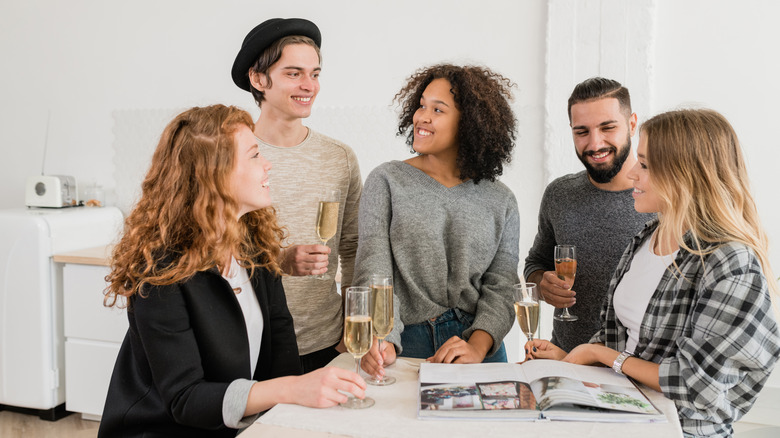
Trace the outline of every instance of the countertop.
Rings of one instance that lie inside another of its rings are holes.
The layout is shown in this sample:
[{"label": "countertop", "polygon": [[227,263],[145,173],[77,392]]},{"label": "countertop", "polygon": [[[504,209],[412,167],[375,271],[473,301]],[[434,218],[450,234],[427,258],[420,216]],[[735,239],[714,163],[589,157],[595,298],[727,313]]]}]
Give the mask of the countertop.
[{"label": "countertop", "polygon": [[66,263],[101,266],[110,266],[110,257],[113,246],[107,245],[68,252],[53,255],[53,261],[61,263]]}]

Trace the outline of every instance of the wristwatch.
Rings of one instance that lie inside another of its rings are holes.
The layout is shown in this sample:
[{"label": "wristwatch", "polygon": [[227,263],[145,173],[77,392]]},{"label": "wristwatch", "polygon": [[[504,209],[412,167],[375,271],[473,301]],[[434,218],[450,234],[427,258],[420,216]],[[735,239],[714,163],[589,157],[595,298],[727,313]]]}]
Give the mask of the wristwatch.
[{"label": "wristwatch", "polygon": [[617,356],[617,357],[613,363],[612,368],[615,372],[622,375],[624,374],[622,371],[622,367],[624,363],[627,358],[633,356],[632,354],[626,351],[625,351],[621,353]]}]

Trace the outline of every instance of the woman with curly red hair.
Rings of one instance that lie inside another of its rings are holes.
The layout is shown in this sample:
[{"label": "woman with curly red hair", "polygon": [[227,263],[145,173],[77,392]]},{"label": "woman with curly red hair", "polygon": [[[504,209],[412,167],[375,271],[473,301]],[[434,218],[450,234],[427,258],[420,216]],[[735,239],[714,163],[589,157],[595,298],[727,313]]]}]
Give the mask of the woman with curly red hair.
[{"label": "woman with curly red hair", "polygon": [[235,107],[217,105],[183,111],[165,128],[142,186],[142,197],[126,220],[124,235],[114,250],[105,301],[107,306],[127,305],[130,326],[116,361],[98,436],[125,437],[156,436],[234,436],[276,403],[294,403],[317,407],[332,406],[347,399],[339,390],[363,397],[365,382],[355,373],[330,367],[302,376],[293,323],[286,304],[278,258],[283,230],[278,226],[269,193],[268,172],[272,166],[259,154],[249,114]]},{"label": "woman with curly red hair", "polygon": [[511,288],[517,281],[519,217],[516,199],[509,188],[496,180],[511,157],[515,136],[515,119],[508,102],[512,85],[506,78],[483,67],[442,64],[423,69],[413,74],[395,98],[401,105],[398,134],[405,136],[415,156],[404,161],[392,161],[378,166],[366,179],[359,214],[359,242],[355,275],[356,284],[365,283],[371,274],[393,274],[396,313],[393,330],[382,346],[395,345],[378,352],[376,346],[364,357],[363,368],[372,375],[384,375],[383,364],[393,363],[397,353],[438,362],[478,363],[485,361],[507,361],[503,339],[513,323]]}]

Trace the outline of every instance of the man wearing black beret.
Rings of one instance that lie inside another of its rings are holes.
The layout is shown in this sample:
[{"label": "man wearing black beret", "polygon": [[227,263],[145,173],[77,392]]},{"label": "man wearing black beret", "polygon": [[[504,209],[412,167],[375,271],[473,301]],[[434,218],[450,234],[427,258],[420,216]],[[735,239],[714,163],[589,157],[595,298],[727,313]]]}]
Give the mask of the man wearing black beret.
[{"label": "man wearing black beret", "polygon": [[[304,372],[308,372],[323,366],[345,349],[340,341],[343,328],[342,301],[337,291],[335,278],[339,259],[341,264],[341,290],[351,285],[358,239],[358,208],[362,182],[356,156],[349,146],[305,127],[301,120],[309,116],[319,90],[321,34],[317,26],[309,20],[273,18],[261,23],[248,33],[233,64],[232,77],[237,86],[251,93],[261,112],[254,129],[261,155],[273,164],[270,174],[271,195],[281,225],[287,229],[288,236],[281,266],[290,276],[285,276],[283,282],[289,308],[292,315]],[[324,245],[316,244],[315,224],[321,195],[325,189],[340,189],[341,194],[337,234]],[[314,276],[324,273],[324,279]]]}]

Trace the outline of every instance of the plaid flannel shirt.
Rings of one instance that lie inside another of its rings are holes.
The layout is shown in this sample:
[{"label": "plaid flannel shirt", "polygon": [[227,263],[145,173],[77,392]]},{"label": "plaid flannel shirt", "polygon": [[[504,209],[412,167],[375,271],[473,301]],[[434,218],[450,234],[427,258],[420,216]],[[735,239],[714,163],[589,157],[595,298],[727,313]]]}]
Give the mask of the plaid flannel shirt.
[{"label": "plaid flannel shirt", "polygon": [[[681,248],[676,258],[679,273],[672,264],[663,275],[649,303],[640,327],[638,343],[633,353],[636,357],[659,364],[659,383],[664,395],[675,402],[684,432],[699,436],[732,436],[732,423],[743,416],[751,407],[780,355],[780,336],[772,305],[767,282],[757,258],[751,249],[739,243],[730,242],[722,245],[703,258]],[[636,236],[624,253],[611,280],[601,316],[602,328],[591,338],[590,343],[601,343],[618,351],[624,351],[627,338],[626,328],[618,321],[612,301],[616,286],[630,267],[634,254],[645,240],[650,238],[659,223],[654,219]],[[695,247],[688,233],[684,241],[691,247]]]}]

